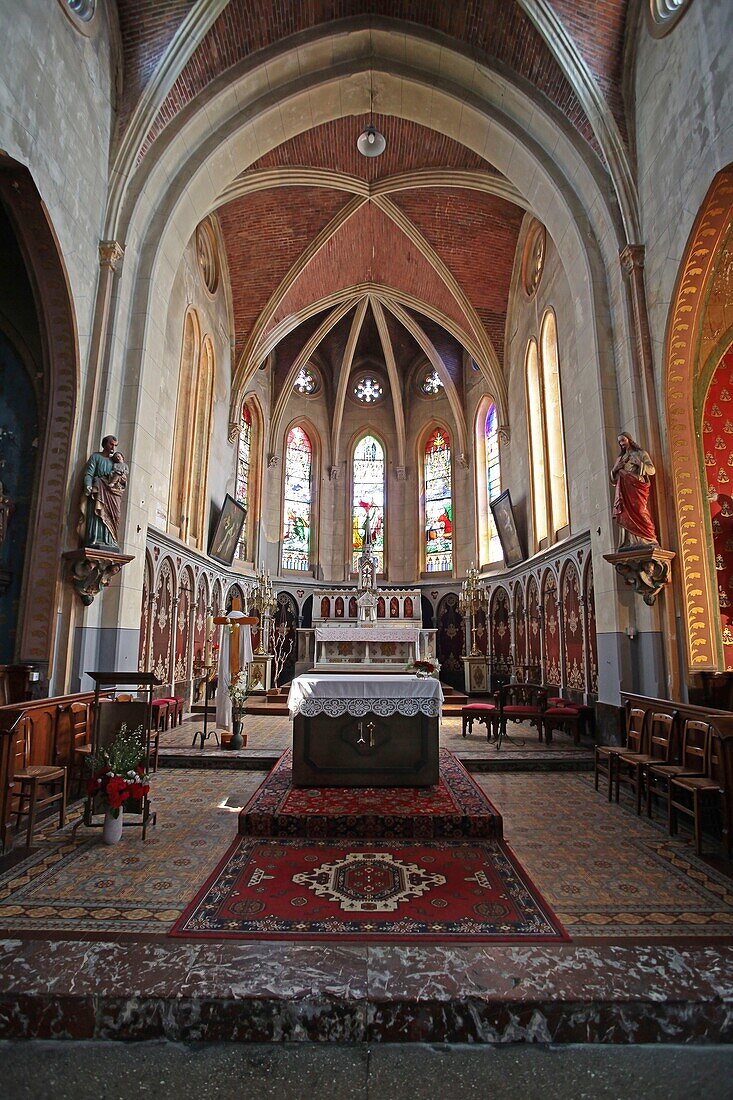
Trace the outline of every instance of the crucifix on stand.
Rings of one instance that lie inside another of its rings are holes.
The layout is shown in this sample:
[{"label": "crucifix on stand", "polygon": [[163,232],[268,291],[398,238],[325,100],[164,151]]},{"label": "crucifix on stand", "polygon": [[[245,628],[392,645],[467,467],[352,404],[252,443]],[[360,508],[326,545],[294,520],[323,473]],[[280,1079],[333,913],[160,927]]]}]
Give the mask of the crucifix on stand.
[{"label": "crucifix on stand", "polygon": [[[214,617],[210,620],[212,631],[215,626],[226,626],[219,649],[219,657],[217,670],[216,715],[215,729],[230,729],[232,720],[232,706],[228,691],[229,684],[236,684],[240,674],[252,660],[251,628],[259,623],[257,617],[246,615],[241,609],[241,600],[237,597],[233,597],[231,611]],[[209,677],[207,668],[204,720],[204,725],[201,735],[201,748],[208,737],[208,687]]]}]

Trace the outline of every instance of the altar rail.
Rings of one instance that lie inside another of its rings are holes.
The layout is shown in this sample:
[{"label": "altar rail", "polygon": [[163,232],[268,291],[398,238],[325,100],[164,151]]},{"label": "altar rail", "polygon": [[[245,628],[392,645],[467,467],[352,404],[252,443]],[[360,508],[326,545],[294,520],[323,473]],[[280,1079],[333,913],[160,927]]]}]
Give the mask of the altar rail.
[{"label": "altar rail", "polygon": [[[15,791],[14,774],[24,765],[24,741],[28,739],[29,752],[25,763],[29,765],[65,765],[71,770],[74,765],[74,749],[91,742],[91,705],[94,699],[94,692],[75,694],[23,702],[0,707],[0,849],[4,851],[12,846],[11,813]],[[80,704],[82,709],[72,710],[73,704]]]}]

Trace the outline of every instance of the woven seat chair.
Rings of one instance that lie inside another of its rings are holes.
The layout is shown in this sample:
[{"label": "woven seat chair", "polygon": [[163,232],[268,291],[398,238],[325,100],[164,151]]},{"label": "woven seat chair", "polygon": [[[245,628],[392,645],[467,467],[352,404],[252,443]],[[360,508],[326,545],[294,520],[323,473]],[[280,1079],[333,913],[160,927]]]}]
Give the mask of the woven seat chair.
[{"label": "woven seat chair", "polygon": [[616,757],[628,748],[633,748],[640,752],[643,744],[646,730],[646,710],[639,708],[628,708],[626,714],[625,744],[621,745],[599,745],[595,747],[594,760],[594,780],[595,790],[598,791],[599,777],[602,773],[607,776],[607,793],[608,801],[612,801],[613,783],[613,767]]}]

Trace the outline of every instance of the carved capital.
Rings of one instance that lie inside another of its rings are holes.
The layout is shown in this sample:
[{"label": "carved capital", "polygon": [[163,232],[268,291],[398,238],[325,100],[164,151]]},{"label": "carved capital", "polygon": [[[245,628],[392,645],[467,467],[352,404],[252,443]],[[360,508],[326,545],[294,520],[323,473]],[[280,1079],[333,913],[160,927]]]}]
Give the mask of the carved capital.
[{"label": "carved capital", "polygon": [[612,554],[603,555],[604,559],[613,565],[620,577],[637,593],[641,595],[646,604],[653,605],[661,588],[670,582],[671,563],[675,556],[673,552],[650,546]]},{"label": "carved capital", "polygon": [[623,269],[627,274],[631,274],[636,270],[642,270],[644,267],[645,253],[645,246],[636,244],[638,245],[627,244],[619,253]]},{"label": "carved capital", "polygon": [[468,456],[461,452],[458,456],[458,462],[460,466],[464,469],[468,469],[470,464]]},{"label": "carved capital", "polygon": [[394,468],[395,475],[396,481],[406,481],[406,467],[402,466],[398,466]]},{"label": "carved capital", "polygon": [[497,431],[498,429],[498,434],[501,441],[503,445],[509,445],[511,438],[511,434],[509,425],[499,425]]},{"label": "carved capital", "polygon": [[268,468],[274,468],[278,465],[279,461],[279,456],[275,453],[268,454],[267,463]]},{"label": "carved capital", "polygon": [[117,272],[121,267],[124,255],[124,249],[117,241],[111,240],[99,241],[99,258],[100,266],[110,268],[113,272]]},{"label": "carved capital", "polygon": [[133,560],[133,556],[85,548],[66,552],[61,556],[69,563],[72,584],[84,604],[90,605],[103,587],[108,586],[112,578],[128,563]]},{"label": "carved capital", "polygon": [[334,465],[330,467],[329,472],[330,479],[332,482],[336,482],[340,480],[341,474],[341,465]]}]

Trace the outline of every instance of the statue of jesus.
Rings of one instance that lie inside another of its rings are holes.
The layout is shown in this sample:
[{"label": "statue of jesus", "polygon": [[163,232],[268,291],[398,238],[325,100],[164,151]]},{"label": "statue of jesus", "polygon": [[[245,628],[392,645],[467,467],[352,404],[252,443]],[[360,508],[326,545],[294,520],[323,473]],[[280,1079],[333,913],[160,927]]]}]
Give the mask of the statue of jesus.
[{"label": "statue of jesus", "polygon": [[616,488],[612,514],[620,529],[619,551],[630,550],[645,546],[659,546],[654,522],[649,509],[649,499],[651,488],[651,479],[656,473],[651,457],[628,433],[622,432],[618,437],[620,453],[611,471],[611,479]]}]

